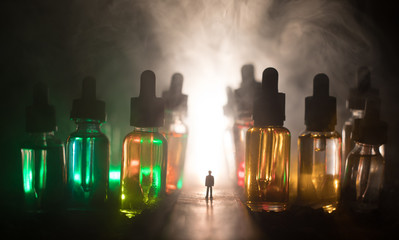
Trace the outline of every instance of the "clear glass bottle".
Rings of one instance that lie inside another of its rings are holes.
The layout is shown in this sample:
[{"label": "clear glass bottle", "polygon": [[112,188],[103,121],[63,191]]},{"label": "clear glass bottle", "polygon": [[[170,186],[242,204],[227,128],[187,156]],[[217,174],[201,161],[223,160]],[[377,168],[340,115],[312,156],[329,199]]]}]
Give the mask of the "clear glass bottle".
[{"label": "clear glass bottle", "polygon": [[336,209],[339,201],[341,181],[341,137],[339,133],[335,131],[336,119],[336,101],[335,97],[329,96],[329,78],[324,74],[317,74],[314,79],[314,89],[313,96],[310,96],[305,99],[305,119],[306,129],[298,138],[299,167],[297,204],[303,206],[308,206],[316,209],[321,208],[326,212],[330,213]]},{"label": "clear glass bottle", "polygon": [[47,87],[44,83],[39,83],[34,86],[33,105],[26,108],[26,131],[30,134],[21,146],[23,186],[25,201],[25,208],[29,211],[54,210],[63,208],[65,205],[65,191],[67,174],[66,169],[64,149],[63,143],[53,135],[56,129],[55,112],[54,107],[48,104],[48,93]]},{"label": "clear glass bottle", "polygon": [[86,210],[91,209],[103,209],[107,205],[109,190],[109,155],[110,147],[108,138],[101,132],[100,126],[105,120],[105,103],[96,99],[96,81],[93,77],[88,77],[83,80],[82,87],[82,98],[74,100],[71,114],[71,118],[77,123],[77,129],[68,137],[67,142],[68,177],[69,198],[69,208],[74,209]]},{"label": "clear glass bottle", "polygon": [[155,74],[151,71],[147,70],[142,73],[141,78],[140,94],[139,97],[131,99],[131,124],[134,128],[133,131],[126,136],[123,142],[123,147],[121,168],[120,211],[124,213],[130,218],[141,212],[144,208],[155,206],[160,200],[165,191],[167,159],[167,142],[163,135],[159,133],[158,128],[163,126],[164,116],[164,100],[155,97]]},{"label": "clear glass bottle", "polygon": [[379,151],[379,147],[386,142],[387,136],[387,124],[379,119],[379,99],[368,99],[366,104],[365,115],[363,119],[359,119],[355,121],[353,137],[356,143],[354,148],[348,156],[345,170],[341,202],[343,209],[363,213],[367,213],[378,210],[381,192],[383,188],[385,165],[385,160]]},{"label": "clear glass bottle", "polygon": [[263,71],[262,86],[262,93],[258,99],[254,102],[254,113],[253,111],[254,126],[247,131],[246,140],[245,179],[245,193],[247,206],[253,211],[283,211],[287,208],[289,197],[289,174],[290,152],[290,131],[282,126],[285,119],[285,93],[278,93],[278,72],[273,68],[268,68]]},{"label": "clear glass bottle", "polygon": [[179,73],[175,73],[172,77],[170,88],[169,90],[163,92],[162,97],[165,102],[165,126],[161,129],[161,133],[166,137],[168,144],[168,159],[166,181],[166,192],[171,193],[177,189],[181,189],[183,185],[183,176],[187,143],[188,131],[188,127],[184,121],[184,119],[187,113],[187,105],[188,95],[182,94],[183,76]]},{"label": "clear glass bottle", "polygon": [[347,106],[351,113],[349,119],[345,121],[342,131],[342,173],[345,168],[345,162],[349,153],[351,152],[355,145],[355,143],[352,137],[353,127],[355,119],[359,119],[363,118],[364,114],[364,110],[366,98],[370,96],[378,96],[378,89],[372,88],[371,85],[371,75],[370,71],[367,66],[363,66],[358,69],[356,77],[357,87],[349,89],[349,95],[346,102]]},{"label": "clear glass bottle", "polygon": [[236,114],[234,123],[233,128],[233,134],[235,150],[235,161],[236,171],[237,185],[242,188],[244,188],[245,164],[246,133],[253,125],[252,115],[253,113],[253,103],[256,98],[260,95],[261,89],[261,84],[255,80],[254,73],[254,66],[251,64],[247,64],[242,66],[241,70],[242,80],[240,88],[235,90],[234,95],[235,102],[237,114]]}]

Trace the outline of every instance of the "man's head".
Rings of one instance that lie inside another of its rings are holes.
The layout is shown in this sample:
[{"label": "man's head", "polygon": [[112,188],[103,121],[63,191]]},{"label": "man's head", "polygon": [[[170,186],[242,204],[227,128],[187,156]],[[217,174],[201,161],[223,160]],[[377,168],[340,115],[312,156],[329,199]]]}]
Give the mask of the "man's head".
[{"label": "man's head", "polygon": [[212,171],[208,170],[210,171],[208,171],[209,175],[211,175]]}]

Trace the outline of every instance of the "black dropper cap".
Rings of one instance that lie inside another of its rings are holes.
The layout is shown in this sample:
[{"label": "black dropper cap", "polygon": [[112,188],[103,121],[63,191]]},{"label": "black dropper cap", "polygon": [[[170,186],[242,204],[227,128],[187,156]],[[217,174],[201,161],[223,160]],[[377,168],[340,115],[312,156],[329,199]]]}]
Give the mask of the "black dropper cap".
[{"label": "black dropper cap", "polygon": [[336,98],[329,95],[329,79],[327,75],[321,73],[314,76],[313,87],[313,96],[309,96],[305,98],[305,122],[307,130],[312,131],[324,132],[327,131],[334,131],[337,122],[336,105]]},{"label": "black dropper cap", "polygon": [[255,100],[254,104],[253,115],[254,125],[258,127],[267,126],[283,126],[285,119],[285,94],[278,92],[278,73],[276,69],[272,68],[268,68],[263,71],[262,82],[262,91],[259,97]]},{"label": "black dropper cap", "polygon": [[381,102],[378,97],[371,97],[366,100],[365,114],[363,119],[356,119],[355,125],[353,133],[353,140],[362,143],[376,145],[380,145],[386,143],[387,139],[387,123],[380,120],[380,106]]},{"label": "black dropper cap", "polygon": [[349,95],[347,101],[347,108],[349,109],[353,109],[364,110],[366,98],[370,96],[378,96],[379,92],[378,89],[374,88],[371,87],[371,74],[369,68],[365,66],[362,66],[358,68],[356,79],[357,84],[357,88],[350,88],[349,93]]},{"label": "black dropper cap", "polygon": [[131,98],[131,118],[130,125],[138,127],[160,127],[164,125],[164,100],[161,98],[157,98],[155,92],[155,87],[156,81],[154,72],[147,70],[141,74],[140,87],[140,93],[138,97]]},{"label": "black dropper cap", "polygon": [[31,133],[50,132],[57,130],[56,124],[55,115],[55,110],[54,106],[48,104],[48,88],[46,84],[40,82],[35,84],[33,88],[33,104],[26,108],[26,131]]},{"label": "black dropper cap", "polygon": [[168,91],[163,91],[162,96],[165,102],[165,108],[168,110],[172,111],[176,111],[187,112],[187,103],[188,97],[186,94],[182,94],[183,81],[184,81],[183,75],[179,73],[175,73],[172,77],[170,87]]},{"label": "black dropper cap", "polygon": [[82,91],[81,98],[73,100],[72,110],[71,111],[70,118],[75,120],[78,119],[89,119],[98,120],[104,122],[106,118],[105,107],[105,103],[102,101],[96,99],[96,80],[92,77],[89,76],[83,79],[82,86]]},{"label": "black dropper cap", "polygon": [[261,94],[261,83],[256,82],[254,75],[254,66],[251,64],[247,64],[242,66],[241,71],[242,79],[241,83],[240,88],[235,90],[234,95],[236,103],[237,111],[240,116],[245,116],[249,117],[252,115],[253,105],[254,100]]}]

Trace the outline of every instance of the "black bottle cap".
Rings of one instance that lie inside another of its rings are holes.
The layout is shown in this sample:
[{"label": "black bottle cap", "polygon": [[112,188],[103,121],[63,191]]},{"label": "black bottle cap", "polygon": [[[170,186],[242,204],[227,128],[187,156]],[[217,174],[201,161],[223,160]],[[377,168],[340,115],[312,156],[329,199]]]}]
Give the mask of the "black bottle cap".
[{"label": "black bottle cap", "polygon": [[356,78],[357,86],[356,88],[350,88],[349,93],[349,95],[347,101],[347,108],[351,109],[364,110],[366,98],[374,96],[378,96],[379,92],[378,89],[374,88],[371,87],[371,74],[369,68],[365,66],[363,66],[358,68],[357,74]]},{"label": "black bottle cap", "polygon": [[105,107],[105,103],[102,101],[96,99],[96,80],[92,77],[86,77],[82,83],[82,91],[81,98],[73,100],[72,111],[71,109],[70,118],[73,119],[89,119],[98,120],[104,122],[106,118]]},{"label": "black bottle cap", "polygon": [[371,97],[366,100],[365,114],[363,119],[359,119],[356,123],[354,129],[353,137],[354,141],[360,142],[365,144],[380,145],[386,143],[387,139],[387,123],[380,120],[380,105],[381,103],[379,97]]},{"label": "black bottle cap", "polygon": [[138,127],[160,127],[164,125],[164,99],[156,97],[155,90],[156,81],[154,72],[147,70],[141,74],[140,87],[140,93],[138,97],[131,98],[131,118],[130,125]]},{"label": "black bottle cap", "polygon": [[35,84],[33,88],[33,104],[26,108],[26,131],[32,133],[49,132],[57,130],[56,123],[55,114],[55,110],[54,106],[48,104],[48,88],[46,84],[40,82]]},{"label": "black bottle cap", "polygon": [[251,117],[253,109],[253,105],[254,101],[261,93],[261,84],[255,80],[254,73],[254,66],[251,64],[243,65],[241,69],[242,81],[239,89],[236,89],[234,93],[238,115],[240,117]]},{"label": "black bottle cap", "polygon": [[326,131],[334,131],[337,122],[336,105],[336,98],[329,95],[329,79],[327,75],[321,73],[314,76],[313,87],[313,96],[309,96],[305,98],[305,123],[308,131],[314,131],[323,132]]},{"label": "black bottle cap", "polygon": [[187,103],[188,97],[186,94],[182,94],[183,81],[184,81],[183,75],[179,73],[175,73],[172,77],[170,87],[168,91],[163,91],[162,96],[165,102],[165,106],[166,110],[172,111],[176,111],[187,112]]},{"label": "black bottle cap", "polygon": [[262,82],[262,91],[260,96],[255,100],[254,105],[253,115],[254,125],[258,127],[267,126],[283,126],[285,119],[285,94],[278,92],[278,73],[276,69],[272,68],[268,68],[263,71]]}]

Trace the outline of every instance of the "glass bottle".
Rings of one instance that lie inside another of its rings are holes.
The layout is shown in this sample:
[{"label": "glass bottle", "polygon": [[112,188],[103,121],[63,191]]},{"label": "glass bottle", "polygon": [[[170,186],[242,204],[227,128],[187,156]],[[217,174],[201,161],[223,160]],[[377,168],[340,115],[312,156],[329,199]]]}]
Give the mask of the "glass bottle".
[{"label": "glass bottle", "polygon": [[225,162],[226,167],[229,180],[232,183],[237,183],[235,156],[235,149],[233,137],[233,128],[236,111],[235,108],[234,93],[232,87],[226,87],[227,103],[223,106],[224,118],[225,127],[223,135],[223,142]]},{"label": "glass bottle", "polygon": [[237,185],[244,189],[245,163],[245,158],[246,134],[249,128],[253,127],[253,122],[252,118],[253,110],[253,103],[256,98],[260,95],[261,85],[258,81],[257,83],[254,76],[254,66],[251,64],[247,64],[241,67],[242,80],[240,88],[235,90],[234,95],[236,103],[237,114],[236,115],[233,127],[233,133],[235,149],[235,162],[236,169]]},{"label": "glass bottle", "polygon": [[170,88],[168,91],[163,91],[162,97],[165,102],[165,126],[161,131],[166,138],[168,143],[168,158],[166,180],[166,192],[171,193],[177,189],[181,189],[183,185],[183,178],[185,159],[187,142],[188,132],[188,128],[184,121],[187,111],[187,103],[188,95],[182,94],[183,76],[179,73],[175,73],[172,77]]},{"label": "glass bottle", "polygon": [[246,140],[245,179],[245,193],[247,206],[253,211],[284,211],[287,207],[289,196],[289,173],[290,151],[290,131],[283,126],[285,118],[285,93],[278,93],[278,72],[273,68],[268,68],[263,71],[262,86],[262,93],[258,99],[254,102],[254,113],[253,111],[254,126],[247,131]]},{"label": "glass bottle", "polygon": [[385,165],[385,160],[379,151],[379,147],[386,142],[387,136],[387,124],[379,119],[380,109],[380,103],[379,99],[371,99],[369,98],[366,103],[365,115],[363,119],[357,119],[354,126],[353,137],[355,141],[355,148],[349,154],[347,160],[344,177],[341,202],[343,209],[363,213],[367,213],[378,210],[380,196],[383,188]]},{"label": "glass bottle", "polygon": [[353,127],[355,119],[359,119],[363,118],[364,114],[365,101],[368,96],[378,96],[378,89],[372,88],[371,83],[370,70],[365,66],[363,66],[358,69],[356,79],[357,83],[357,87],[350,89],[348,98],[346,104],[351,113],[349,119],[345,121],[342,132],[342,173],[345,168],[345,162],[348,155],[354,147],[355,143],[352,137]]},{"label": "glass bottle", "polygon": [[339,133],[335,131],[336,119],[336,98],[329,95],[329,78],[324,74],[317,74],[314,79],[314,85],[313,96],[310,96],[305,99],[305,119],[306,129],[298,138],[299,167],[298,188],[297,205],[308,206],[316,209],[321,208],[325,211],[330,213],[336,209],[339,200],[341,173],[341,137]]},{"label": "glass bottle", "polygon": [[131,124],[134,128],[133,131],[126,136],[123,142],[123,147],[121,168],[121,177],[120,200],[121,200],[120,211],[131,217],[141,212],[144,208],[156,205],[165,191],[167,159],[167,142],[163,135],[159,133],[158,128],[163,126],[164,118],[164,100],[155,96],[155,74],[151,71],[147,70],[142,73],[141,78],[140,93],[139,97],[131,99]]},{"label": "glass bottle", "polygon": [[68,185],[70,197],[69,207],[72,209],[95,209],[104,208],[107,204],[109,189],[109,151],[110,147],[108,138],[101,132],[100,126],[106,119],[104,102],[96,99],[96,81],[93,77],[88,77],[83,80],[82,87],[82,98],[74,100],[71,113],[71,118],[77,125],[77,129],[67,138],[67,149],[68,171],[70,173],[68,177]]},{"label": "glass bottle", "polygon": [[65,203],[65,190],[67,173],[65,163],[64,147],[62,142],[53,135],[56,130],[55,111],[54,107],[48,104],[48,90],[46,84],[39,83],[34,86],[33,101],[33,105],[26,107],[26,130],[29,134],[27,138],[21,145],[23,186],[25,201],[25,208],[29,211],[54,210],[63,208]]}]

